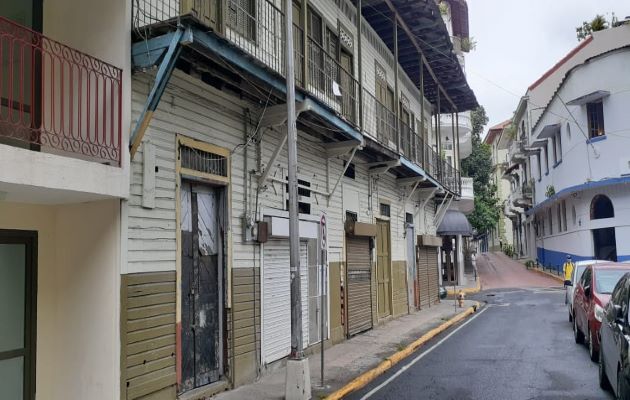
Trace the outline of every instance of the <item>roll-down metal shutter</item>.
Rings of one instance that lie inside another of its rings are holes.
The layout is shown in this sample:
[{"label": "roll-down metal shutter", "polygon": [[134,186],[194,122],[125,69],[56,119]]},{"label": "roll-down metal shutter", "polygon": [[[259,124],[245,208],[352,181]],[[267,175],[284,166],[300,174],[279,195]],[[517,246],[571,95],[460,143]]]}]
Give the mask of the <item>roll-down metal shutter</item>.
[{"label": "roll-down metal shutter", "polygon": [[369,238],[365,237],[346,237],[347,285],[347,297],[348,331],[348,335],[353,335],[372,328],[372,321],[371,268]]},{"label": "roll-down metal shutter", "polygon": [[429,292],[430,300],[432,304],[438,302],[439,298],[439,278],[438,261],[438,257],[437,248],[433,247],[427,247],[428,262],[429,274],[429,278],[428,282],[429,286]]},{"label": "roll-down metal shutter", "polygon": [[429,282],[430,278],[429,267],[430,269],[428,252],[431,248],[423,246],[417,246],[416,275],[418,291],[419,305],[421,309],[430,305],[430,299]]},{"label": "roll-down metal shutter", "polygon": [[[270,363],[289,355],[291,346],[290,271],[289,240],[271,240],[264,244],[263,283],[262,337],[263,341],[262,354],[262,363]],[[303,336],[304,344],[308,344],[308,267],[307,246],[306,242],[300,242],[300,266],[302,305]]]}]

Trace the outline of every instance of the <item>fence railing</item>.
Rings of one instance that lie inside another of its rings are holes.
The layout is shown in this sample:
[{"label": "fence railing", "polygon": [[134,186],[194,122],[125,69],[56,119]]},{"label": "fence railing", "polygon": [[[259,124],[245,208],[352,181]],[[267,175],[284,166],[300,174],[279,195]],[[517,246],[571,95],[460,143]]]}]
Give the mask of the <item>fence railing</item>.
[{"label": "fence railing", "polygon": [[384,105],[378,101],[374,95],[363,89],[363,94],[362,98],[363,106],[363,131],[376,139],[379,143],[392,150],[397,152],[398,134],[396,124],[396,116],[394,112],[390,110]]},{"label": "fence railing", "polygon": [[120,166],[122,131],[122,70],[107,63],[49,38],[0,16],[0,142],[13,144],[17,142],[28,143],[32,148]]},{"label": "fence railing", "polygon": [[[296,85],[307,91],[342,117],[392,151],[401,153],[409,159],[417,163],[436,179],[443,182],[448,189],[460,193],[459,173],[416,134],[413,129],[397,117],[392,107],[387,107],[371,93],[361,88],[350,68],[346,68],[319,43],[310,37],[304,38],[305,31],[294,23],[294,57]],[[192,13],[203,22],[213,26],[234,44],[282,76],[286,74],[285,59],[286,40],[285,35],[285,15],[278,3],[271,0],[244,1],[240,0],[185,0],[150,0],[134,0],[134,20],[136,25],[141,23],[150,24],[163,17],[176,18],[178,9],[181,14]],[[221,9],[221,4],[227,4],[227,18],[223,27],[219,27],[218,19],[212,15]],[[359,126],[358,105],[360,92],[363,112],[363,124]]]}]

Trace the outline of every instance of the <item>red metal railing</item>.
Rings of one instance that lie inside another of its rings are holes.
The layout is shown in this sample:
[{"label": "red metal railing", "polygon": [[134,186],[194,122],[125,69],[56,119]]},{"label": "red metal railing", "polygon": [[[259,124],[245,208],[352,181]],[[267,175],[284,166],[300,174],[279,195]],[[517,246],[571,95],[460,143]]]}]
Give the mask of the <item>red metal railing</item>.
[{"label": "red metal railing", "polygon": [[120,166],[122,138],[122,70],[105,62],[63,44],[0,16],[0,143],[24,142],[32,144],[31,148],[54,152],[69,153],[76,157]]}]

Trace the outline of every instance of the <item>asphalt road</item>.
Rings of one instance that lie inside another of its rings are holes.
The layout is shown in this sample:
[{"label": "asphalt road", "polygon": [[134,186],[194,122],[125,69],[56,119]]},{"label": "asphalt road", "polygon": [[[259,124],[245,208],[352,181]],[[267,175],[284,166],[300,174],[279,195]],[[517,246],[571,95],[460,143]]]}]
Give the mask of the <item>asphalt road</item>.
[{"label": "asphalt road", "polygon": [[612,399],[612,395],[599,389],[597,374],[597,364],[591,362],[584,346],[575,344],[564,303],[564,291],[560,288],[527,288],[523,289],[501,289],[487,290],[475,296],[480,300],[485,300],[489,303],[479,310],[475,316],[439,336],[363,389],[350,395],[348,399],[427,399],[454,400],[477,399],[489,400],[534,399],[578,399],[583,400]]}]

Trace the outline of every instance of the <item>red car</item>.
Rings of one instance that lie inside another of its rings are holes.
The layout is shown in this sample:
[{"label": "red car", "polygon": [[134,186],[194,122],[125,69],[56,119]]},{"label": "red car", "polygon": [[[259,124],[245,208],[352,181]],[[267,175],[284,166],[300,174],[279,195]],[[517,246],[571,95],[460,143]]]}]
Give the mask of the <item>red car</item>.
[{"label": "red car", "polygon": [[630,272],[630,265],[610,262],[592,265],[587,267],[575,288],[575,294],[573,306],[573,321],[574,335],[576,343],[584,343],[586,337],[588,345],[590,358],[594,361],[598,360],[600,342],[599,337],[600,326],[604,315],[604,309],[609,301],[611,293],[617,283],[625,273]]}]

